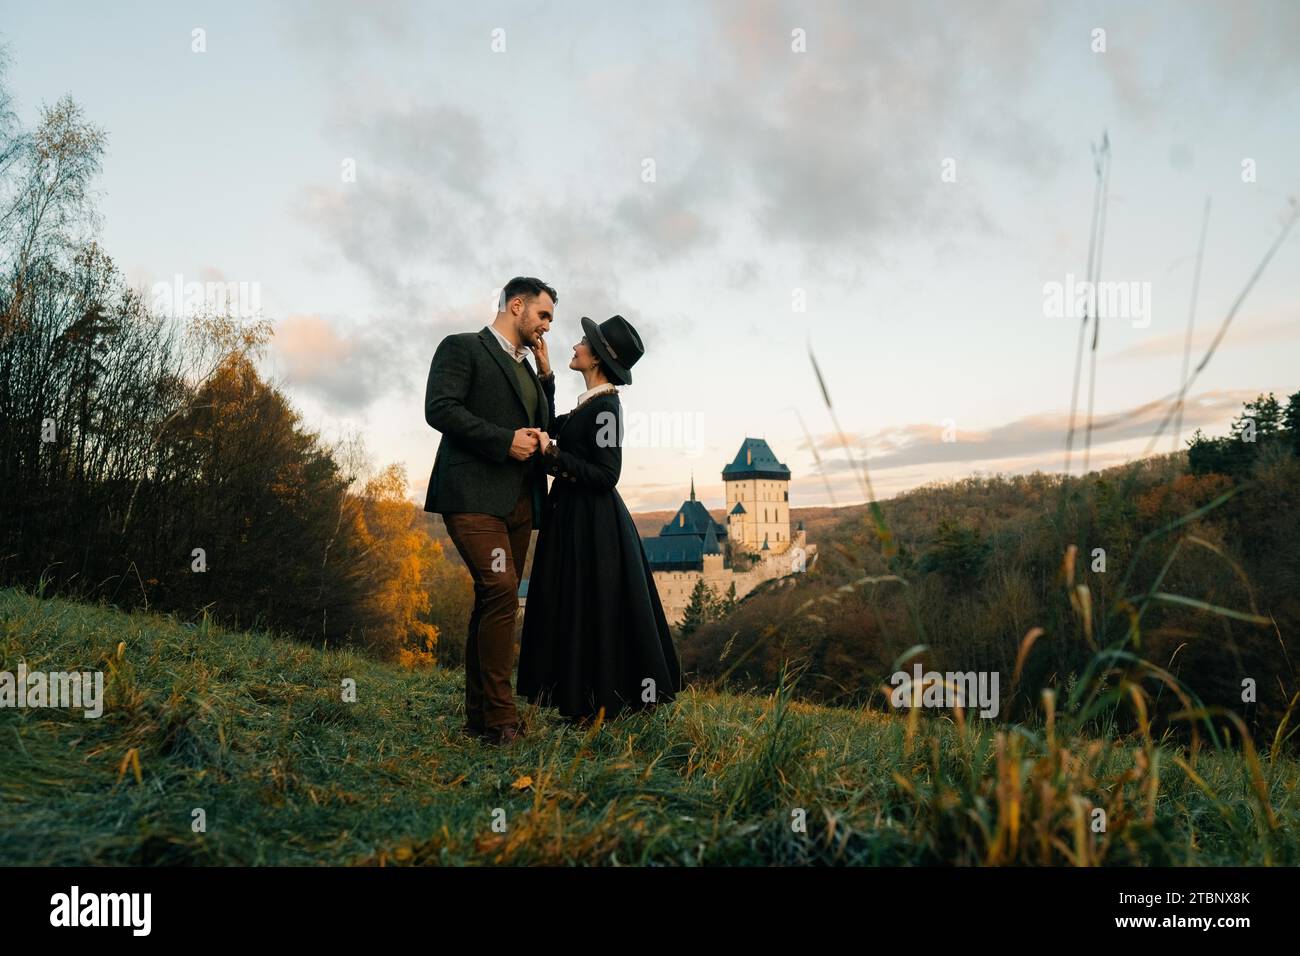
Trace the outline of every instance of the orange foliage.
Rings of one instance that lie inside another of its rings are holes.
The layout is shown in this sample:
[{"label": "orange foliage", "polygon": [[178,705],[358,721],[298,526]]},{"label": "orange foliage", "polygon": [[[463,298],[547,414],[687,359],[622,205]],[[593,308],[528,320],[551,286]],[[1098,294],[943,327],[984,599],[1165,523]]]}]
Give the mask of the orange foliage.
[{"label": "orange foliage", "polygon": [[442,550],[417,519],[417,509],[406,499],[407,483],[404,466],[393,463],[365,484],[362,494],[362,507],[356,522],[356,534],[374,574],[368,600],[371,621],[383,633],[371,635],[374,643],[387,647],[405,667],[435,663],[439,629],[427,619],[431,608],[429,585],[436,564],[443,560]]},{"label": "orange foliage", "polygon": [[1159,484],[1139,496],[1137,500],[1138,516],[1145,521],[1154,521],[1186,514],[1207,504],[1230,489],[1232,485],[1231,479],[1222,474],[1208,474],[1202,475],[1182,474],[1171,482]]}]

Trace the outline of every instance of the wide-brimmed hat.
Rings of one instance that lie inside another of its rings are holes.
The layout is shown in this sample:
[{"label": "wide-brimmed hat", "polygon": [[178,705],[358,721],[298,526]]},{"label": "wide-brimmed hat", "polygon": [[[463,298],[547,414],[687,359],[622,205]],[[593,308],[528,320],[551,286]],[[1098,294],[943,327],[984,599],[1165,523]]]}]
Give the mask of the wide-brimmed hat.
[{"label": "wide-brimmed hat", "polygon": [[621,315],[615,315],[598,325],[585,315],[580,320],[589,345],[602,361],[606,374],[614,384],[623,385],[632,384],[631,367],[644,355],[644,348],[640,338],[634,327]]}]

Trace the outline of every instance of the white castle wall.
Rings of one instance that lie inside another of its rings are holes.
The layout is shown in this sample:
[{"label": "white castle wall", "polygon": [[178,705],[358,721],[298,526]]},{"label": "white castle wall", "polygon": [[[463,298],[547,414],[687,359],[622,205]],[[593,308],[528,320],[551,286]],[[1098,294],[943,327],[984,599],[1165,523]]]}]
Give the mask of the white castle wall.
[{"label": "white castle wall", "polygon": [[782,552],[760,552],[764,557],[747,571],[737,572],[723,567],[722,555],[705,555],[703,571],[655,571],[653,575],[668,622],[677,626],[683,618],[697,582],[702,579],[721,597],[726,597],[731,584],[735,584],[737,599],[743,598],[763,582],[791,574],[796,563],[801,563],[806,568],[816,554],[816,545],[807,544],[805,531],[797,531]]}]

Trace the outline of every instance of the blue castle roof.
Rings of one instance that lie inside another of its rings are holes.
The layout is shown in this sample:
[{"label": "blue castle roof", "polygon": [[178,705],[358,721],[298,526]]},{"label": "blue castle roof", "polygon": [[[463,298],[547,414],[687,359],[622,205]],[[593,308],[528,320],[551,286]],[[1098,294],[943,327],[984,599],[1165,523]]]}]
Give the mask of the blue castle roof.
[{"label": "blue castle roof", "polygon": [[703,554],[722,554],[720,540],[727,537],[727,529],[715,520],[701,502],[696,499],[692,476],[689,498],[683,503],[670,521],[663,525],[659,537],[643,538],[647,559],[654,570],[701,570]]},{"label": "blue castle roof", "polygon": [[704,542],[702,537],[690,535],[679,535],[670,537],[657,537],[645,538],[642,542],[648,562],[654,570],[701,570]]},{"label": "blue castle roof", "polygon": [[726,528],[714,520],[702,503],[696,500],[692,475],[689,498],[680,507],[675,515],[660,529],[660,536],[696,535],[702,538],[711,527],[717,536],[726,538],[727,533]]},{"label": "blue castle roof", "polygon": [[790,480],[790,469],[778,460],[764,439],[758,438],[746,437],[732,462],[724,467],[721,474],[724,480],[742,480],[752,478],[765,478],[779,480]]}]

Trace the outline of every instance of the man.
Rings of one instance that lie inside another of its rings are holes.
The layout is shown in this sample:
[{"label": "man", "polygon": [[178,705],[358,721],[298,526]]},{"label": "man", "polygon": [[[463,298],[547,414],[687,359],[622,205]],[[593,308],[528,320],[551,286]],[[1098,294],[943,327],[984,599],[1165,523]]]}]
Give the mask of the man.
[{"label": "man", "polygon": [[[533,526],[540,523],[547,490],[545,470],[538,451],[539,431],[550,428],[549,411],[556,383],[543,337],[549,330],[557,300],[556,290],[535,277],[515,277],[503,288],[494,322],[475,333],[451,334],[442,340],[432,360],[426,388],[425,415],[429,425],[443,433],[429,482],[425,511],[442,514],[450,536],[474,579],[475,601],[469,623],[465,657],[465,731],[494,744],[507,744],[522,735],[511,684],[518,586]],[[537,360],[539,377],[525,359],[530,349]]]}]

